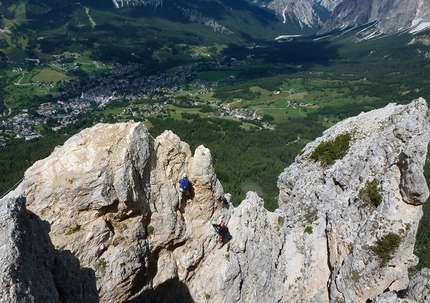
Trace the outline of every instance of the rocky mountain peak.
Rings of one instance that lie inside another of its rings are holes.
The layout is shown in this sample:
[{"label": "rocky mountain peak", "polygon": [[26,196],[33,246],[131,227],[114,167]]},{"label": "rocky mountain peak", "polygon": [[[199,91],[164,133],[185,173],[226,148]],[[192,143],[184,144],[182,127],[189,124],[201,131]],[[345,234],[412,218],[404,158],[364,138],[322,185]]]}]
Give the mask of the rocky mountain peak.
[{"label": "rocky mountain peak", "polygon": [[395,1],[387,0],[366,0],[364,1],[352,0],[343,1],[333,10],[331,15],[320,31],[320,33],[325,33],[334,30],[341,30],[373,23],[374,26],[366,30],[367,37],[371,37],[382,34],[390,34],[403,31],[418,32],[430,27],[430,7],[426,1],[420,0]]},{"label": "rocky mountain peak", "polygon": [[283,18],[284,24],[288,19],[298,23],[303,30],[306,27],[318,30],[318,34],[324,34],[332,31],[349,29],[365,25],[373,25],[360,34],[368,38],[377,36],[383,34],[391,34],[404,31],[408,31],[414,33],[430,28],[430,7],[426,1],[420,0],[407,0],[403,1],[381,0],[304,0],[300,1],[286,0],[247,0],[258,5],[265,6],[273,10]]},{"label": "rocky mountain peak", "polygon": [[154,5],[155,7],[162,6],[163,4],[163,0],[112,0],[112,1],[116,8],[128,7],[132,6],[143,5]]},{"label": "rocky mountain peak", "polygon": [[[72,137],[48,157],[35,163],[25,174],[25,178],[18,188],[0,201],[0,257],[2,262],[0,294],[10,302],[173,302],[367,302],[394,302],[398,292],[406,290],[407,302],[421,302],[430,293],[424,288],[429,278],[424,271],[409,282],[407,268],[418,263],[413,251],[416,230],[422,214],[422,206],[429,194],[423,173],[430,135],[429,113],[426,100],[418,99],[407,105],[391,105],[343,121],[324,132],[321,137],[307,145],[293,163],[279,177],[279,208],[274,212],[265,211],[261,197],[250,191],[239,207],[233,207],[216,176],[210,151],[201,145],[192,153],[189,146],[169,130],[154,139],[141,123],[99,124]],[[344,138],[347,143],[342,155],[327,163],[316,156],[320,145],[335,142],[337,138]],[[185,171],[192,183],[191,197],[178,209],[177,181]],[[212,224],[227,221],[229,235],[224,238],[224,246],[218,250],[218,239]],[[387,239],[398,245],[384,254],[378,249]]]}]

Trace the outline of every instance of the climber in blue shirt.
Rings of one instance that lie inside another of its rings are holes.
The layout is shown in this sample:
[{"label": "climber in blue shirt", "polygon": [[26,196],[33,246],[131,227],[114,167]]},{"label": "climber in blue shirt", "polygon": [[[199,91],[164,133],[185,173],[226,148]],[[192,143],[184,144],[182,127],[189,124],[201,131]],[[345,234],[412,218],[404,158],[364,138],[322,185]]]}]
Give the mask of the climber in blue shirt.
[{"label": "climber in blue shirt", "polygon": [[178,208],[181,208],[181,203],[184,195],[187,197],[191,196],[190,195],[190,187],[191,183],[189,179],[188,178],[186,173],[183,173],[182,177],[179,181],[179,190],[178,188],[179,196],[179,201]]}]

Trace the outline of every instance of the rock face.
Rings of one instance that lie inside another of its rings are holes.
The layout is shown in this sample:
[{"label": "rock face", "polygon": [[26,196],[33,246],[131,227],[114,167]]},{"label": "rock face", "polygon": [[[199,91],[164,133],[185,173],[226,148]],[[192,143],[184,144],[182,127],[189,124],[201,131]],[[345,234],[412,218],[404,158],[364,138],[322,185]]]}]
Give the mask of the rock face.
[{"label": "rock face", "polygon": [[333,10],[342,0],[303,0],[299,1],[293,0],[246,0],[258,6],[266,7],[275,11],[278,15],[282,16],[283,24],[290,20],[298,24],[302,30],[308,28],[317,30],[321,28],[328,16]]},{"label": "rock face", "polygon": [[266,6],[274,11],[283,17],[283,21],[290,19],[298,23],[303,30],[306,27],[312,28],[318,30],[320,35],[336,30],[343,30],[373,23],[375,25],[359,35],[370,37],[382,34],[391,34],[404,31],[409,31],[413,33],[422,31],[430,27],[430,7],[426,1],[422,0],[404,0],[400,1],[386,0],[303,0],[299,1],[289,0],[247,0],[250,2],[262,6]]},{"label": "rock face", "polygon": [[112,0],[116,8],[129,7],[131,6],[132,7],[139,5],[152,5],[156,6],[163,5],[163,1],[161,0]]},{"label": "rock face", "polygon": [[[399,291],[407,288],[407,268],[416,264],[417,260],[413,253],[414,240],[418,222],[422,215],[420,204],[425,202],[429,194],[422,170],[426,155],[429,138],[429,126],[427,106],[423,99],[404,106],[387,105],[384,109],[361,114],[357,117],[348,119],[327,130],[322,137],[307,145],[303,152],[289,168],[279,177],[280,199],[280,209],[286,214],[288,224],[299,234],[298,228],[311,227],[312,233],[294,241],[293,249],[289,247],[290,258],[301,256],[304,272],[297,276],[302,282],[297,283],[298,288],[305,289],[309,300],[322,297],[326,301],[364,302],[368,299],[372,299],[387,289]],[[309,157],[320,142],[332,140],[338,136],[349,132],[352,142],[347,154],[331,166],[324,168],[317,162],[309,161]],[[391,232],[397,234],[402,238],[399,248],[387,264],[382,265],[372,250],[378,240]],[[366,189],[366,181],[378,180],[382,199],[381,204],[376,207],[366,204],[360,196],[360,190]],[[302,278],[303,274],[311,279],[325,281],[317,287],[309,288],[309,280]]]},{"label": "rock face", "polygon": [[6,198],[1,200],[0,207],[0,254],[1,262],[0,279],[1,283],[0,292],[0,302],[83,302],[94,303],[99,301],[93,270],[87,268],[80,268],[79,260],[68,251],[56,251],[49,237],[49,224],[41,220],[33,213],[26,210],[24,197],[15,198]]},{"label": "rock face", "polygon": [[[0,255],[2,267],[0,293],[9,302],[315,302],[401,302],[397,294],[402,293],[409,302],[422,302],[429,277],[424,271],[409,283],[407,269],[418,261],[413,252],[417,227],[422,214],[422,205],[429,195],[423,172],[430,135],[427,101],[419,99],[408,105],[391,105],[346,120],[327,130],[322,137],[307,145],[294,163],[279,176],[279,208],[274,212],[265,211],[261,198],[251,191],[237,208],[231,205],[213,169],[210,151],[201,145],[192,154],[188,145],[168,130],[155,139],[151,137],[145,127],[139,123],[99,124],[74,136],[45,159],[37,162],[26,172],[24,180],[17,189],[0,201]],[[347,154],[326,167],[310,157],[320,143],[329,141],[343,134],[350,134],[350,145]],[[187,173],[193,185],[190,198],[178,209],[177,182],[183,172]],[[374,248],[389,234],[399,236],[399,246],[384,259]],[[211,224],[222,220],[227,221],[230,232],[224,239],[225,245],[218,250],[217,236]],[[376,206],[366,203],[363,193],[374,179],[382,202]]]},{"label": "rock face", "polygon": [[312,0],[301,1],[285,0],[272,0],[268,6],[268,8],[272,9],[282,16],[284,24],[289,19],[298,22],[302,30],[306,27],[315,28],[321,28],[323,22],[320,17],[319,12],[314,9],[315,5]]},{"label": "rock face", "polygon": [[332,12],[330,17],[319,32],[323,33],[335,30],[341,30],[347,28],[351,28],[371,23],[376,23],[374,28],[370,30],[374,35],[383,33],[390,34],[408,30],[414,32],[422,31],[430,26],[430,7],[426,1],[420,0],[405,0],[401,1],[383,0],[347,0],[340,3]]}]

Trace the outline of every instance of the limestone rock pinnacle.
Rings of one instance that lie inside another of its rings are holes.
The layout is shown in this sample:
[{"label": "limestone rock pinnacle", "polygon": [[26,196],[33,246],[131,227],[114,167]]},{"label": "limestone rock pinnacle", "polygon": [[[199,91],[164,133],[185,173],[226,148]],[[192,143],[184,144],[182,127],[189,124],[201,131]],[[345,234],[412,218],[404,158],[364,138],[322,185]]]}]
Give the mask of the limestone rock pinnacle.
[{"label": "limestone rock pinnacle", "polygon": [[[423,271],[409,282],[407,270],[418,262],[413,253],[416,232],[422,213],[422,205],[429,195],[423,172],[430,135],[427,101],[418,98],[407,105],[392,104],[345,120],[325,131],[321,137],[305,146],[292,165],[279,176],[279,208],[274,212],[267,211],[262,200],[256,193],[250,192],[239,206],[233,207],[214,172],[210,150],[201,145],[192,152],[189,146],[171,131],[166,131],[154,139],[141,123],[99,124],[72,137],[48,157],[37,162],[26,171],[24,180],[17,188],[0,201],[0,260],[2,264],[0,294],[10,302],[138,302],[363,302],[370,300],[387,303],[406,289],[405,297],[411,302],[421,302],[429,276]],[[351,138],[346,154],[328,166],[310,157],[322,142],[327,142],[347,133]],[[192,183],[191,196],[178,208],[178,180],[185,171]],[[375,249],[388,234],[398,240],[398,247],[384,255],[378,254]],[[222,247],[218,249],[218,239],[212,224],[218,224],[221,220],[226,221],[230,231]],[[363,193],[369,190],[370,184],[377,184],[378,203],[369,203]]]}]

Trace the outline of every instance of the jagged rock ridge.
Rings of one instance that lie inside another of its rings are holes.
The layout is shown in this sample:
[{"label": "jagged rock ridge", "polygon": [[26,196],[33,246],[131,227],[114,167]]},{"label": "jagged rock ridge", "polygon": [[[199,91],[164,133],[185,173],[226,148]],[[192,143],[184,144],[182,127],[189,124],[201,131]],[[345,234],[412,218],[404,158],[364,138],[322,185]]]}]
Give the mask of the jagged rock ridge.
[{"label": "jagged rock ridge", "polygon": [[[418,261],[413,252],[416,231],[422,212],[422,205],[429,195],[423,172],[430,135],[429,115],[426,100],[418,99],[407,105],[391,105],[343,121],[326,131],[321,138],[307,145],[294,163],[279,176],[279,209],[271,213],[264,209],[263,202],[255,193],[249,192],[245,200],[236,208],[230,204],[213,170],[210,151],[201,145],[192,154],[188,145],[168,130],[154,140],[140,123],[99,124],[74,136],[45,159],[37,162],[26,172],[24,182],[0,202],[2,270],[0,276],[2,298],[10,298],[9,302],[30,302],[42,294],[45,302],[64,302],[74,299],[83,302],[173,302],[365,302],[369,299],[378,302],[398,302],[397,292],[406,290],[407,302],[421,302],[429,294],[424,285],[430,280],[424,271],[409,283],[407,269]],[[351,134],[351,144],[346,155],[327,168],[309,158],[319,144],[345,133]],[[400,245],[386,265],[370,249],[383,236],[391,231],[401,236]],[[382,202],[377,208],[367,204],[358,195],[367,182],[374,179],[380,181]],[[176,182],[185,170],[193,183],[193,197],[178,211]],[[217,237],[210,223],[228,222],[231,238],[222,249],[217,249]],[[27,242],[29,230],[46,240]],[[65,279],[65,269],[72,264],[74,268]],[[38,224],[45,227],[27,229]]]},{"label": "jagged rock ridge", "polygon": [[162,6],[163,4],[163,0],[112,0],[113,3],[116,8],[120,8],[125,7],[140,5],[154,5],[155,7]]},{"label": "jagged rock ridge", "polygon": [[247,0],[254,4],[266,7],[273,10],[278,14],[282,16],[284,24],[289,19],[298,23],[303,30],[306,27],[317,29],[321,28],[325,22],[326,16],[324,19],[323,14],[329,14],[341,0],[306,0],[302,1],[286,0],[269,0],[271,1]]},{"label": "jagged rock ridge", "polygon": [[[366,31],[361,33],[368,39],[383,34],[391,34],[404,31],[415,33],[430,28],[430,7],[425,0],[406,0],[402,1],[382,0],[303,0],[299,1],[291,0],[246,0],[255,5],[269,8],[281,16],[283,24],[291,22],[298,25],[303,31],[312,30],[322,35],[332,31],[349,29],[372,24]],[[231,30],[209,17],[203,15],[195,10],[190,10],[184,7],[180,7],[184,15],[191,21],[201,23],[211,27],[216,31],[231,34]],[[116,8],[139,5],[152,5],[156,7],[164,5],[162,0],[112,0]]]},{"label": "jagged rock ridge", "polygon": [[367,35],[371,37],[382,34],[390,34],[403,31],[419,32],[430,27],[430,7],[427,1],[421,0],[406,0],[402,1],[382,0],[350,0],[346,1],[342,1],[333,11],[330,17],[319,32],[324,33],[334,30],[342,30],[348,28],[352,28],[366,24],[375,23],[374,27],[370,28]]},{"label": "jagged rock ridge", "polygon": [[[301,26],[319,29],[319,34],[323,34],[335,30],[344,30],[374,23],[374,26],[367,31],[367,37],[373,37],[376,35],[397,33],[403,31],[419,32],[430,27],[430,7],[426,1],[422,0],[407,0],[402,1],[382,0],[311,0],[299,1],[285,0],[255,1],[248,0],[256,5],[263,5],[274,10],[284,18],[284,23],[287,17],[293,20],[297,20]],[[323,13],[330,13],[329,19],[323,18]]]}]

